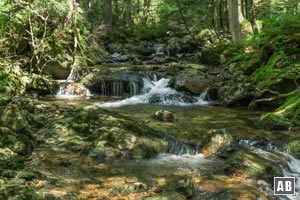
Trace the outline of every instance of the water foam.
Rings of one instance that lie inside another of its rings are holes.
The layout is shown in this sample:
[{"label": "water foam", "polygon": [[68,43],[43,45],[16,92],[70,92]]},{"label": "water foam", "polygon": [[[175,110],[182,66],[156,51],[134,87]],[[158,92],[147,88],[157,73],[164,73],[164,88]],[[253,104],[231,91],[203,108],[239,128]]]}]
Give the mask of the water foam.
[{"label": "water foam", "polygon": [[148,78],[143,78],[143,85],[142,94],[133,96],[119,101],[110,102],[102,103],[95,104],[100,107],[119,107],[127,105],[141,104],[156,103],[162,105],[178,105],[182,106],[195,105],[208,105],[212,103],[204,100],[207,93],[207,90],[203,92],[200,96],[195,98],[195,102],[192,103],[186,102],[185,97],[183,93],[177,91],[169,86],[169,83],[171,79],[167,78],[162,78],[159,80],[151,80]]}]

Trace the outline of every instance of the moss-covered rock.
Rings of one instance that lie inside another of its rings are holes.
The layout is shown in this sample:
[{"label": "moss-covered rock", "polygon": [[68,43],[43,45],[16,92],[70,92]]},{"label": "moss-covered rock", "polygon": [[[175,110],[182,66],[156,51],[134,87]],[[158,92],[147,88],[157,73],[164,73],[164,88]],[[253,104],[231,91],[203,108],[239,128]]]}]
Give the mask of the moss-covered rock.
[{"label": "moss-covered rock", "polygon": [[79,109],[70,116],[55,121],[41,129],[37,135],[37,141],[44,144],[64,147],[74,151],[79,151],[100,159],[107,159],[119,157],[149,158],[163,151],[167,145],[163,139],[163,135],[141,123],[133,122],[123,117],[119,116],[115,113],[110,112],[99,109],[95,110],[83,110]]},{"label": "moss-covered rock", "polygon": [[0,123],[2,126],[10,128],[12,131],[19,132],[23,131],[24,132],[30,132],[30,128],[25,116],[24,115],[19,109],[17,105],[11,104],[9,105],[8,105],[2,113],[0,120]]},{"label": "moss-covered rock", "polygon": [[218,130],[220,131],[216,131],[210,135],[204,140],[203,144],[204,144],[200,152],[206,156],[210,156],[213,154],[214,154],[228,146],[233,143],[233,137],[228,133],[224,130]]},{"label": "moss-covered rock", "polygon": [[252,100],[254,95],[253,90],[254,92],[254,87],[252,83],[250,82],[240,82],[228,81],[226,82],[225,82],[219,87],[217,95],[221,105],[227,106],[236,105],[248,105],[248,103]]},{"label": "moss-covered rock", "polygon": [[201,92],[212,84],[212,80],[208,78],[206,74],[200,70],[196,69],[187,69],[179,72],[175,78],[175,81],[174,86],[176,90],[181,91],[185,91],[189,92],[193,94],[200,94]]},{"label": "moss-covered rock", "polygon": [[[40,200],[44,199],[42,194],[37,193],[35,190],[29,187],[23,186],[9,185],[7,186],[0,186],[0,199],[10,199],[25,200],[29,200],[27,199],[34,200]],[[58,198],[54,198],[52,199],[56,199]]]},{"label": "moss-covered rock", "polygon": [[300,140],[296,140],[292,141],[288,144],[287,149],[288,153],[295,157],[300,158]]},{"label": "moss-covered rock", "polygon": [[222,157],[225,158],[226,162],[229,166],[225,169],[225,173],[231,176],[240,176],[244,178],[258,179],[265,180],[272,184],[274,176],[281,176],[283,172],[280,166],[281,162],[280,158],[276,157],[273,155],[266,155],[248,151],[250,150],[244,149],[234,148],[227,151],[223,153]]},{"label": "moss-covered rock", "polygon": [[158,120],[158,121],[169,122],[174,122],[176,119],[173,113],[167,110],[160,110],[156,111],[153,115],[152,113],[152,118]]},{"label": "moss-covered rock", "polygon": [[286,130],[294,126],[300,126],[300,94],[298,93],[297,93],[287,99],[283,105],[278,108],[275,112],[266,114],[261,117],[258,123],[263,127],[267,129],[278,130]]}]

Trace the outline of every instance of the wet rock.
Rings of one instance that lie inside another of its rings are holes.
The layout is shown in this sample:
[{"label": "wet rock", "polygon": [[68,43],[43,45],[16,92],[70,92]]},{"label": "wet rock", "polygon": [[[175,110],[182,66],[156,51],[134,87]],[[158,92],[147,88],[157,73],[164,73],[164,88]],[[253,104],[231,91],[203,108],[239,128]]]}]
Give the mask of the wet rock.
[{"label": "wet rock", "polygon": [[2,126],[10,128],[11,130],[16,132],[23,131],[28,132],[30,128],[29,127],[28,123],[24,115],[19,109],[17,105],[11,104],[12,105],[8,105],[2,113],[0,120],[0,123]]},{"label": "wet rock", "polygon": [[152,116],[152,118],[157,120],[159,121],[170,122],[174,122],[176,119],[173,113],[167,110],[159,110],[155,112]]},{"label": "wet rock", "polygon": [[86,95],[87,91],[86,87],[81,83],[79,83],[73,82],[75,83],[71,83],[67,86],[66,91],[67,94],[78,95],[82,95],[80,96]]},{"label": "wet rock", "polygon": [[86,86],[92,93],[104,96],[113,96],[118,97],[131,95],[132,96],[140,93],[143,85],[143,79],[145,75],[140,72],[133,71],[127,70],[111,71],[107,70],[109,71],[103,72],[103,71],[89,74],[83,78],[82,83],[84,83]]},{"label": "wet rock", "polygon": [[204,144],[202,148],[201,149],[201,153],[205,155],[206,156],[210,156],[214,154],[228,146],[233,143],[233,137],[224,130],[217,130],[219,131],[215,131],[210,135],[209,135],[207,139],[204,140],[203,144]]},{"label": "wet rock", "polygon": [[177,191],[183,193],[186,197],[190,198],[190,197],[194,196],[195,192],[195,187],[193,181],[190,179],[186,179],[188,180],[180,180],[177,185],[176,188]]},{"label": "wet rock", "polygon": [[141,198],[141,200],[186,200],[187,198],[183,195],[179,193],[175,192],[171,192],[173,193],[169,193],[157,194],[146,197]]},{"label": "wet rock", "polygon": [[244,177],[250,178],[258,180],[265,180],[272,184],[274,176],[282,176],[282,170],[280,166],[282,161],[282,157],[279,157],[275,155],[267,154],[263,154],[252,152],[247,149],[233,148],[235,149],[230,149],[222,154],[222,158],[226,160],[226,163],[230,166],[225,168],[225,173],[231,176],[235,176]]},{"label": "wet rock", "polygon": [[189,92],[193,94],[200,94],[201,92],[212,84],[212,80],[208,78],[206,74],[202,72],[197,69],[187,69],[189,70],[184,70],[178,73],[176,77],[175,76],[175,81],[174,86],[176,90],[181,91],[185,91]]}]

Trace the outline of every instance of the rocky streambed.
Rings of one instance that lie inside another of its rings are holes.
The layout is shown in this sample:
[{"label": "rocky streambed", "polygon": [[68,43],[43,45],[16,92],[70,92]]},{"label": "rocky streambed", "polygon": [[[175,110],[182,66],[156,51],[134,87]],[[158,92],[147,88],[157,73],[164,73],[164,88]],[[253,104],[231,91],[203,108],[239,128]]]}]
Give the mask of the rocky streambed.
[{"label": "rocky streambed", "polygon": [[0,199],[162,199],[277,199],[271,193],[273,176],[292,175],[298,177],[299,173],[298,160],[281,152],[296,151],[290,143],[298,137],[296,132],[290,131],[266,131],[258,128],[255,123],[259,113],[238,109],[234,110],[220,107],[192,105],[188,106],[166,106],[142,104],[103,109],[96,106],[94,100],[75,100],[43,101],[32,99],[21,98],[13,100],[10,104],[1,107],[1,120]]}]

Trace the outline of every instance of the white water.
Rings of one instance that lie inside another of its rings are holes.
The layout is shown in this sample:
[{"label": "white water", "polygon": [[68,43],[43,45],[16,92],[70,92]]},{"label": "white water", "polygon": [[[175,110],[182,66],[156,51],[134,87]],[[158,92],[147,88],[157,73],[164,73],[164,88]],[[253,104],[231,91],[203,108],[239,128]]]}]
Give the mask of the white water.
[{"label": "white water", "polygon": [[71,100],[73,99],[80,98],[84,97],[88,99],[89,98],[94,95],[87,89],[87,88],[82,85],[80,89],[85,91],[84,92],[84,93],[80,95],[72,93],[68,90],[68,85],[74,82],[75,81],[69,82],[63,86],[60,86],[59,90],[55,96],[55,98],[60,99],[67,99]]},{"label": "white water", "polygon": [[151,103],[151,99],[155,98],[155,101],[158,101],[158,104],[165,105],[178,105],[182,106],[193,105],[208,105],[212,102],[205,101],[204,99],[207,93],[207,91],[203,92],[200,96],[195,98],[196,101],[193,103],[189,103],[185,102],[183,93],[179,92],[174,89],[173,89],[168,86],[171,79],[167,78],[163,78],[159,80],[154,79],[152,82],[149,78],[144,78],[143,81],[144,85],[142,90],[142,94],[133,96],[119,101],[110,102],[102,103],[97,103],[96,105],[100,107],[118,107],[127,105],[142,104],[146,104]]},{"label": "white water", "polygon": [[295,188],[296,186],[296,194],[294,195],[287,195],[286,197],[291,200],[299,200],[300,198],[300,160],[297,159],[288,154],[285,154],[283,155],[289,159],[287,166],[283,166],[283,175],[286,177],[295,177],[296,179]]},{"label": "white water", "polygon": [[204,164],[213,162],[214,161],[205,158],[204,155],[200,154],[193,155],[185,154],[181,155],[167,154],[160,154],[155,158],[151,159],[148,161],[151,166],[157,166],[155,165],[161,166],[175,168],[183,170],[183,169],[198,170],[202,168],[206,169],[204,168],[208,167]]},{"label": "white water", "polygon": [[[296,190],[295,195],[282,195],[276,196],[276,199],[285,200],[300,200],[300,160],[297,159],[288,154],[284,153],[280,153],[284,158],[288,159],[288,161],[286,165],[282,165],[281,167],[283,171],[283,177],[295,177],[296,181],[295,186]],[[260,188],[260,190],[269,196],[273,196],[274,193],[272,185],[262,180],[258,180],[257,183],[259,184]]]}]

